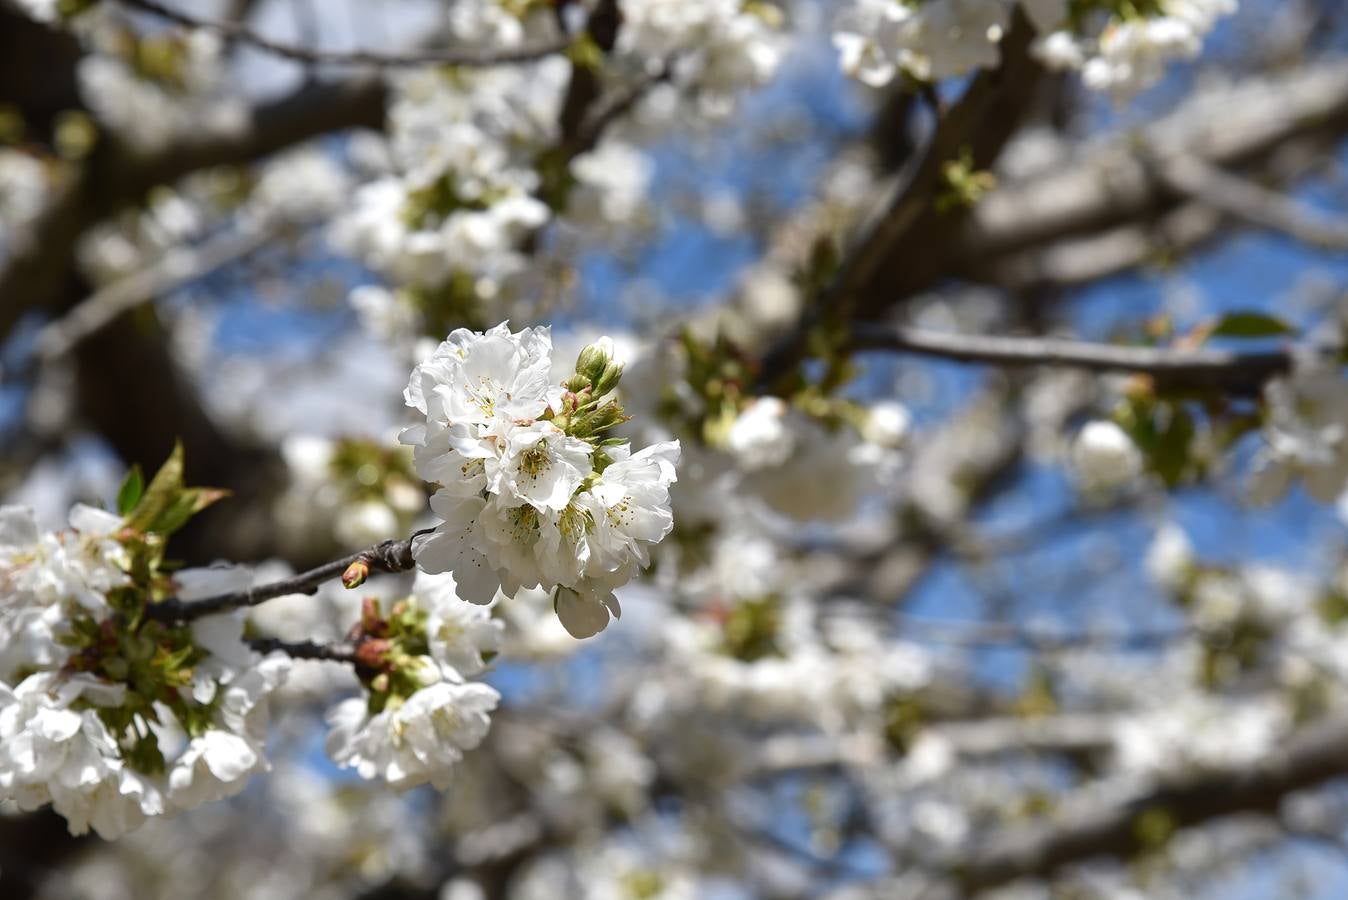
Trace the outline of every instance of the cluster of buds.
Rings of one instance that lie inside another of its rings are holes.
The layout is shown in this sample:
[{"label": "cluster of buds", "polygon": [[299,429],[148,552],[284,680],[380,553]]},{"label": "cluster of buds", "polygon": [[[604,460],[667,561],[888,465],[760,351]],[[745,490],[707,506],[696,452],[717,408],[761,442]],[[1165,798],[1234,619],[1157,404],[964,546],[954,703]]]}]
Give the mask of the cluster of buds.
[{"label": "cluster of buds", "polygon": [[357,673],[368,692],[370,712],[381,712],[390,703],[399,704],[422,687],[441,679],[429,656],[430,650],[426,634],[427,613],[407,599],[396,601],[385,617],[377,598],[364,598],[360,618],[346,636],[353,646],[352,656]]}]

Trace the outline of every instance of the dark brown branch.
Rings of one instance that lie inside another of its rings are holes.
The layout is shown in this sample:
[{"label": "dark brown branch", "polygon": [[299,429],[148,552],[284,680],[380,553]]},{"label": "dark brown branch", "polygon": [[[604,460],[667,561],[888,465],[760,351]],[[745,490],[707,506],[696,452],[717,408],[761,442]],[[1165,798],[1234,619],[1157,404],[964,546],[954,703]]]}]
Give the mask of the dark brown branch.
[{"label": "dark brown branch", "polygon": [[669,80],[673,73],[673,62],[671,58],[658,70],[644,77],[594,110],[579,127],[572,139],[562,150],[568,160],[595,148],[607,129],[627,114],[656,86]]},{"label": "dark brown branch", "polygon": [[[1033,89],[1042,71],[1029,50],[1036,31],[1023,14],[1017,11],[1011,30],[1002,44],[1002,63],[994,70],[980,72],[960,100],[943,116],[916,172],[851,253],[822,303],[846,302],[862,309],[891,306],[896,295],[886,289],[896,276],[914,278],[914,268],[925,270],[913,283],[925,283],[938,272],[947,237],[959,229],[967,215],[966,209],[937,210],[936,198],[944,187],[944,166],[967,151],[974,170],[989,170],[1021,123],[1035,93]],[[921,248],[921,255],[903,252]]]},{"label": "dark brown branch", "polygon": [[1046,877],[1073,863],[1099,857],[1130,858],[1147,850],[1146,840],[1138,826],[1139,818],[1149,813],[1163,814],[1174,827],[1189,827],[1238,813],[1274,813],[1287,795],[1348,774],[1348,718],[1327,719],[1302,731],[1256,762],[1236,768],[1193,775],[1160,786],[1119,805],[1089,808],[1069,817],[1037,827],[1023,822],[1010,827],[949,864],[964,896],[1026,877]]},{"label": "dark brown branch", "polygon": [[411,548],[415,540],[434,529],[423,529],[404,539],[386,541],[348,556],[328,562],[295,576],[240,591],[226,593],[190,601],[171,598],[148,607],[147,616],[162,621],[190,621],[204,616],[257,605],[271,599],[292,594],[314,594],[323,583],[342,577],[353,566],[363,564],[367,573],[397,573],[411,570],[415,564]]},{"label": "dark brown branch", "polygon": [[[573,63],[571,76],[558,119],[562,145],[570,144],[580,132],[586,120],[589,109],[600,95],[601,85],[599,74],[593,67],[582,62]],[[610,53],[616,44],[618,30],[621,23],[621,15],[616,0],[600,0],[587,19],[585,34],[604,55]]]},{"label": "dark brown branch", "polygon": [[385,68],[436,65],[471,67],[484,67],[530,62],[565,51],[571,42],[566,36],[535,45],[505,48],[459,47],[441,50],[408,51],[400,53],[384,53],[364,50],[342,51],[316,49],[280,42],[262,35],[237,20],[211,20],[188,14],[152,0],[119,0],[124,6],[142,11],[182,26],[213,31],[232,41],[248,44],[276,56],[301,62],[347,65],[365,65]]},{"label": "dark brown branch", "polygon": [[154,151],[136,152],[112,139],[103,141],[83,170],[58,191],[38,219],[27,229],[0,270],[0,336],[5,335],[22,313],[41,308],[52,314],[62,313],[87,293],[69,291],[74,269],[74,248],[81,235],[96,223],[140,199],[155,185],[171,184],[191,172],[210,167],[248,163],[317,136],[350,128],[382,128],[386,95],[382,82],[372,77],[342,82],[309,84],[282,98],[255,106],[243,126],[202,130],[180,136]]},{"label": "dark brown branch", "polygon": [[267,637],[250,638],[245,642],[256,652],[264,654],[279,651],[295,659],[321,660],[359,665],[355,647],[347,643],[331,644],[323,644],[311,641],[288,642],[277,638]]},{"label": "dark brown branch", "polygon": [[863,325],[855,327],[852,345],[857,350],[881,350],[913,353],[958,361],[1006,366],[1062,366],[1098,372],[1124,372],[1150,375],[1163,386],[1220,388],[1240,393],[1256,391],[1269,379],[1290,370],[1293,356],[1289,350],[1243,353],[1209,349],[1199,350],[1128,346],[1049,338],[961,334],[891,326]]},{"label": "dark brown branch", "polygon": [[767,387],[792,370],[804,353],[811,330],[826,317],[848,320],[855,314],[878,319],[880,311],[902,300],[913,286],[926,284],[939,273],[948,255],[951,239],[963,226],[970,213],[966,208],[937,212],[935,202],[944,185],[944,166],[967,152],[974,169],[990,169],[1029,108],[1042,69],[1029,51],[1036,30],[1019,10],[1002,45],[1002,63],[994,70],[980,71],[956,103],[940,118],[918,162],[847,252],[836,275],[818,296],[811,297],[799,323],[765,353],[758,377],[759,386]]}]

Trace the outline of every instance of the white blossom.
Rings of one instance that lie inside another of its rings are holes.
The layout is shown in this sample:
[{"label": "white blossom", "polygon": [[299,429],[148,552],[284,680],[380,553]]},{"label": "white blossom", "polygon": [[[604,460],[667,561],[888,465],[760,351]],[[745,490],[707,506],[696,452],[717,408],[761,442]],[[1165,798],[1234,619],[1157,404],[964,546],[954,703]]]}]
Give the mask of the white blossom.
[{"label": "white blossom", "polygon": [[337,764],[355,769],[365,779],[381,778],[400,791],[426,782],[444,790],[464,752],[478,746],[490,726],[489,713],[496,708],[500,695],[488,685],[441,681],[416,691],[404,702],[371,715],[365,698],[350,698],[331,710],[328,719],[331,729],[327,743],[328,752]]},{"label": "white blossom", "polygon": [[477,675],[486,668],[486,655],[496,653],[501,646],[503,626],[485,606],[468,603],[459,597],[453,576],[448,574],[434,575],[418,572],[411,595],[414,602],[428,614],[425,626],[431,656],[445,678],[455,680]]},{"label": "white blossom", "polygon": [[606,141],[597,148],[576,158],[569,167],[578,182],[568,198],[567,219],[592,227],[622,226],[630,222],[642,208],[653,174],[653,165],[646,155],[630,145],[616,141]]},{"label": "white blossom", "polygon": [[1142,455],[1132,440],[1116,423],[1100,420],[1089,423],[1081,429],[1072,448],[1072,461],[1076,472],[1085,486],[1092,489],[1113,490],[1129,485],[1138,477],[1142,469]]},{"label": "white blossom", "polygon": [[727,439],[727,446],[741,467],[749,471],[781,464],[793,453],[796,441],[789,409],[781,399],[773,396],[765,396],[754,399],[733,421]]},{"label": "white blossom", "polygon": [[165,812],[163,793],[151,780],[124,765],[117,742],[93,708],[71,708],[80,699],[99,705],[118,706],[123,692],[87,675],[65,676],[55,672],[40,672],[27,677],[13,689],[0,682],[0,795],[14,799],[21,809],[32,810],[49,803],[67,820],[72,834],[83,834],[91,827],[102,836],[111,840],[143,824],[145,817]]},{"label": "white blossom", "polygon": [[1348,484],[1348,393],[1343,390],[1342,376],[1335,369],[1314,366],[1300,369],[1288,377],[1275,379],[1264,388],[1267,410],[1263,432],[1265,443],[1257,458],[1250,488],[1253,500],[1263,503],[1271,502],[1286,491],[1294,477],[1301,476],[1308,492],[1320,502],[1329,503],[1338,498]]},{"label": "white blossom", "polygon": [[1161,586],[1172,591],[1182,587],[1194,563],[1194,550],[1186,533],[1175,523],[1165,523],[1156,533],[1145,558],[1145,567],[1150,577]]},{"label": "white blossom", "polygon": [[[547,328],[513,333],[503,324],[483,334],[457,330],[414,370],[405,396],[408,405],[425,415],[426,422],[404,430],[401,440],[414,446],[415,468],[422,477],[443,485],[431,499],[431,508],[443,522],[413,550],[421,570],[432,573],[453,572],[459,595],[474,603],[489,604],[499,589],[509,596],[528,588],[567,588],[566,601],[557,600],[559,615],[566,609],[569,629],[589,632],[618,605],[609,595],[649,562],[648,546],[662,540],[672,528],[669,493],[679,452],[678,442],[664,442],[633,453],[627,443],[604,447],[606,469],[594,478],[596,449],[592,442],[572,436],[545,415],[563,412],[560,379],[551,378],[551,339]],[[593,344],[598,359],[612,361],[612,341]]]},{"label": "white blossom", "polygon": [[621,618],[621,607],[614,592],[598,589],[576,589],[562,586],[556,590],[555,611],[559,620],[573,638],[582,639],[594,636],[606,628],[611,618]]},{"label": "white blossom", "polygon": [[748,8],[737,0],[643,0],[623,3],[624,24],[618,35],[618,52],[642,60],[676,60],[682,78],[699,84],[703,89],[702,110],[719,115],[727,110],[727,98],[737,91],[765,83],[775,71],[781,56],[780,40],[765,11]]},{"label": "white blossom", "polygon": [[911,418],[907,408],[898,402],[886,401],[872,405],[866,412],[866,417],[861,429],[862,436],[865,440],[882,447],[895,448],[903,444],[910,428]]},{"label": "white blossom", "polygon": [[886,85],[901,71],[923,80],[938,80],[996,64],[999,58],[999,43],[1009,21],[1009,7],[1003,0],[931,0],[918,6],[881,0],[857,0],[843,12],[833,39],[845,71],[875,88]]},{"label": "white blossom", "polygon": [[1237,0],[1166,0],[1162,16],[1111,22],[1100,36],[1095,54],[1081,65],[1083,82],[1090,88],[1109,92],[1118,98],[1125,99],[1158,83],[1170,62],[1195,58],[1201,50],[1205,36],[1221,17],[1235,11]]},{"label": "white blossom", "polygon": [[0,681],[10,680],[15,672],[29,667],[58,668],[69,655],[61,640],[75,615],[86,614],[102,617],[112,612],[105,599],[107,591],[126,582],[124,550],[110,537],[121,524],[121,518],[80,504],[70,512],[70,531],[40,533],[31,509],[14,506],[0,506],[0,596],[5,600],[0,606]]},{"label": "white blossom", "polygon": [[[0,637],[3,641],[0,676],[0,793],[28,810],[49,802],[76,834],[92,828],[106,838],[117,837],[153,816],[179,811],[239,792],[251,773],[264,769],[268,695],[283,681],[289,665],[284,657],[262,660],[243,644],[241,612],[197,618],[189,630],[191,646],[205,655],[190,670],[190,684],[175,689],[188,706],[211,705],[191,739],[163,693],[138,698],[130,733],[117,733],[101,711],[126,707],[137,681],[118,682],[115,666],[86,672],[74,657],[75,623],[92,620],[93,628],[112,634],[126,626],[106,600],[108,591],[128,584],[129,555],[116,538],[124,523],[120,516],[79,505],[71,511],[71,530],[41,534],[29,511],[15,507],[0,507]],[[223,567],[176,572],[176,595],[188,601],[246,586],[248,573]],[[152,737],[164,771],[145,766],[141,745]],[[16,683],[14,674],[37,669]],[[120,653],[115,644],[99,653]],[[116,660],[126,669],[127,657]]]}]

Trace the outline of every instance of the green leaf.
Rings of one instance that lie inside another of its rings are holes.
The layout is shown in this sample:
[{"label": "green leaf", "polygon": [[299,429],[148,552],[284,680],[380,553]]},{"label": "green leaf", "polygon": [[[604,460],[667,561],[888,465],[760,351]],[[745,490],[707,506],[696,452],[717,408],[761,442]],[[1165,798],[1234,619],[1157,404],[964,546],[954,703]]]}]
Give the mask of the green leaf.
[{"label": "green leaf", "polygon": [[128,526],[139,531],[147,532],[156,530],[152,526],[164,511],[175,503],[183,489],[183,450],[180,442],[176,442],[173,450],[170,456],[157,472],[128,518]]},{"label": "green leaf", "polygon": [[162,510],[150,525],[148,530],[163,535],[169,535],[183,527],[192,516],[226,496],[229,492],[221,489],[194,488],[180,490],[174,500]]},{"label": "green leaf", "polygon": [[140,465],[135,463],[127,473],[118,490],[116,501],[116,509],[120,515],[125,516],[132,512],[140,500],[144,491],[144,480]]},{"label": "green leaf", "polygon": [[183,478],[183,452],[180,442],[140,496],[128,515],[127,526],[146,534],[170,535],[182,527],[195,514],[228,495],[228,491],[211,488],[185,488]]},{"label": "green leaf", "polygon": [[1294,332],[1295,328],[1275,317],[1260,312],[1232,312],[1219,320],[1209,332],[1208,337],[1257,338],[1271,337]]},{"label": "green leaf", "polygon": [[1192,446],[1196,433],[1195,423],[1191,414],[1180,406],[1173,406],[1168,422],[1161,422],[1157,428],[1150,458],[1152,468],[1163,479],[1167,486],[1173,488],[1179,485],[1192,466]]}]

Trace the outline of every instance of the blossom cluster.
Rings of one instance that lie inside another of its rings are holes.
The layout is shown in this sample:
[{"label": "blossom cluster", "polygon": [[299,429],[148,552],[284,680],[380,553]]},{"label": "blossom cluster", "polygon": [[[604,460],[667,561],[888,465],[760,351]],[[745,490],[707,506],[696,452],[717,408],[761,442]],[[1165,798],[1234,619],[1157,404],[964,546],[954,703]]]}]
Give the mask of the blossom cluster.
[{"label": "blossom cluster", "polygon": [[[699,116],[725,114],[741,90],[767,83],[781,58],[780,15],[771,4],[720,0],[647,0],[620,4],[621,22],[607,59],[576,20],[566,24],[575,41],[569,59],[559,55],[524,64],[468,70],[420,69],[392,76],[387,139],[367,138],[352,145],[356,162],[371,178],[355,192],[350,210],[332,225],[331,241],[381,275],[389,286],[365,286],[350,295],[357,312],[382,335],[444,334],[450,322],[479,322],[485,303],[535,302],[551,285],[537,283],[539,250],[525,251],[533,236],[556,221],[570,244],[622,237],[641,222],[654,165],[636,142]],[[448,13],[447,27],[463,44],[514,46],[559,38],[557,17],[544,5],[465,0]],[[617,85],[595,105],[601,107],[639,84],[651,83],[632,94],[634,107],[627,121],[583,138],[563,129],[567,92],[575,67],[602,65],[614,73]],[[650,82],[656,72],[666,71],[668,84]],[[566,10],[572,20],[582,12],[579,4]]]},{"label": "blossom cluster", "polygon": [[1084,84],[1091,89],[1109,93],[1117,99],[1125,99],[1160,82],[1170,62],[1197,59],[1207,35],[1222,17],[1236,11],[1236,0],[1164,0],[1146,7],[1149,14],[1140,16],[1134,6],[1103,19],[1103,27],[1097,31],[1063,28],[1042,38],[1036,48],[1041,59],[1052,68],[1080,70]]},{"label": "blossom cluster", "polygon": [[483,670],[500,645],[502,626],[485,607],[466,604],[458,597],[452,576],[419,574],[410,597],[394,605],[385,617],[376,601],[367,601],[356,629],[358,672],[367,686],[367,696],[347,699],[329,711],[328,753],[338,764],[355,769],[364,779],[381,778],[400,790],[427,782],[444,789],[464,751],[479,745],[490,725],[489,713],[497,706],[501,695],[488,685],[466,681]]},{"label": "blossom cluster", "polygon": [[186,626],[162,624],[145,615],[146,604],[166,590],[185,600],[238,588],[241,574],[229,569],[182,570],[170,576],[160,571],[158,553],[167,520],[162,510],[147,528],[134,511],[125,517],[82,505],[73,509],[68,530],[41,534],[30,509],[0,507],[0,775],[0,796],[28,811],[50,803],[77,835],[91,828],[105,838],[117,838],[152,816],[172,814],[239,792],[253,773],[267,768],[265,745],[269,695],[285,680],[289,661],[282,656],[260,657],[242,642],[242,619],[236,614],[211,615]]},{"label": "blossom cluster", "polygon": [[[1034,50],[1048,66],[1081,70],[1085,85],[1123,99],[1158,83],[1170,61],[1195,58],[1218,19],[1235,11],[1236,0],[1161,0],[1151,3],[1121,3],[1069,4],[1067,0],[1027,0],[1019,3],[1040,35]],[[841,16],[834,37],[844,70],[870,86],[884,86],[901,73],[928,82],[995,66],[1000,57],[1000,43],[1010,27],[1015,0],[929,0],[917,4],[883,0],[855,0]]]},{"label": "blossom cluster", "polygon": [[400,439],[414,447],[414,465],[420,477],[440,485],[430,503],[442,523],[413,550],[420,568],[431,573],[454,572],[460,596],[477,604],[489,604],[499,590],[509,597],[524,587],[552,589],[557,613],[571,634],[585,638],[603,629],[621,611],[614,592],[649,562],[649,549],[673,529],[669,495],[680,450],[678,441],[661,442],[633,452],[629,443],[609,434],[627,418],[613,395],[624,367],[611,356],[611,343],[602,341],[581,352],[574,374],[561,384],[551,377],[551,337],[548,328],[527,328],[515,334],[504,323],[484,333],[456,330],[412,374],[404,399],[426,419],[405,431]]},{"label": "blossom cluster", "polygon": [[1257,457],[1250,487],[1256,502],[1271,502],[1283,494],[1295,478],[1300,477],[1308,492],[1318,501],[1328,503],[1348,494],[1348,397],[1339,368],[1312,361],[1300,362],[1290,375],[1271,381],[1265,389],[1264,444]]}]

